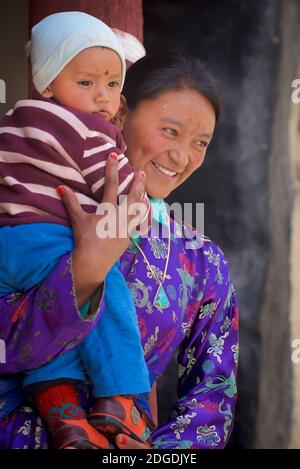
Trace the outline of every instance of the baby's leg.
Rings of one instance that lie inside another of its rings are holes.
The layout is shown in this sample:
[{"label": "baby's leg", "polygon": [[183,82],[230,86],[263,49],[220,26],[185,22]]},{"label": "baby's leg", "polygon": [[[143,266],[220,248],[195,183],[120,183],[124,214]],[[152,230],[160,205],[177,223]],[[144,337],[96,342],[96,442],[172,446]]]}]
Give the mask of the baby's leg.
[{"label": "baby's leg", "polygon": [[48,426],[53,439],[54,447],[61,449],[71,446],[75,448],[87,449],[110,448],[111,446],[106,438],[98,432],[88,423],[84,409],[81,406],[79,397],[76,388],[79,382],[85,381],[85,376],[82,370],[82,363],[77,349],[68,352],[51,361],[47,364],[37,369],[27,372],[24,381],[24,386],[28,393],[34,400],[39,413]]},{"label": "baby's leg", "polygon": [[96,327],[91,331],[78,347],[84,364],[94,387],[94,396],[99,397],[105,397],[115,395],[132,395],[149,392],[151,388],[149,377],[149,371],[144,356],[133,297],[122,274],[117,267],[113,266],[106,277],[105,286],[105,300],[106,308]]},{"label": "baby's leg", "polygon": [[148,439],[150,420],[146,418],[146,413],[139,409],[134,400],[135,395],[150,392],[149,372],[145,361],[140,336],[134,302],[123,276],[115,265],[106,276],[105,296],[106,308],[97,325],[79,346],[80,353],[94,387],[95,403],[92,411],[89,420],[96,428],[110,436],[123,432],[140,441]]}]

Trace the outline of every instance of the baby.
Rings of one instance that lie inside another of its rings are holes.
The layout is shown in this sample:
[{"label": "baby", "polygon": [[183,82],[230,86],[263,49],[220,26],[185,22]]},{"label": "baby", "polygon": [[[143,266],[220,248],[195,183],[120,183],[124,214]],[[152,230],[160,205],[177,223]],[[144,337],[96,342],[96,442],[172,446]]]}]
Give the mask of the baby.
[{"label": "baby", "polygon": [[[74,190],[84,210],[94,212],[102,198],[106,160],[112,151],[118,160],[119,178],[119,194],[128,194],[134,174],[124,154],[125,146],[120,131],[110,122],[118,111],[126,66],[123,50],[111,29],[98,19],[81,12],[64,12],[48,16],[32,29],[30,56],[35,93],[32,99],[20,100],[3,118],[0,125],[0,246],[2,254],[0,265],[0,296],[12,291],[26,291],[42,281],[54,269],[61,257],[73,250],[72,232],[67,214],[55,189],[63,183]],[[106,309],[98,324],[81,344],[38,369],[28,370],[24,379],[24,385],[34,400],[39,413],[48,424],[55,448],[111,448],[110,439],[120,432],[125,433],[139,441],[150,441],[149,420],[146,412],[137,406],[134,396],[150,391],[149,373],[144,358],[132,296],[118,267],[114,266],[107,275],[105,283],[105,295]],[[88,373],[94,392],[94,405],[87,417],[81,406],[75,385],[85,380],[84,369]],[[79,312],[84,319],[93,313],[91,304],[87,303]],[[56,330],[49,315],[49,327]],[[122,356],[122,368],[118,361]]]}]

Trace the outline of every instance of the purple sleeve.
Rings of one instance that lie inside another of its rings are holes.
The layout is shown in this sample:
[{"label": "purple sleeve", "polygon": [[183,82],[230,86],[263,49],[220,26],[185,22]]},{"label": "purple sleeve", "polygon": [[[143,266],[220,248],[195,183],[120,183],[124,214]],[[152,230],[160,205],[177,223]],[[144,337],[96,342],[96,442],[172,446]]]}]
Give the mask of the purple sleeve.
[{"label": "purple sleeve", "polygon": [[238,309],[236,295],[232,284],[229,278],[228,263],[219,249],[217,253],[213,253],[209,267],[209,275],[200,306],[189,333],[182,344],[179,356],[179,377],[178,400],[173,409],[170,420],[164,425],[158,428],[153,436],[155,448],[186,448],[205,449],[224,448],[228,440],[233,426],[236,395],[236,378],[238,355]]},{"label": "purple sleeve", "polygon": [[0,374],[13,373],[39,367],[59,355],[66,350],[74,347],[84,338],[97,322],[104,309],[103,291],[104,287],[100,286],[90,301],[88,311],[84,319],[80,316],[75,293],[72,269],[72,254],[62,257],[57,267],[43,282],[24,294],[12,293],[0,298],[0,329],[1,349]]}]

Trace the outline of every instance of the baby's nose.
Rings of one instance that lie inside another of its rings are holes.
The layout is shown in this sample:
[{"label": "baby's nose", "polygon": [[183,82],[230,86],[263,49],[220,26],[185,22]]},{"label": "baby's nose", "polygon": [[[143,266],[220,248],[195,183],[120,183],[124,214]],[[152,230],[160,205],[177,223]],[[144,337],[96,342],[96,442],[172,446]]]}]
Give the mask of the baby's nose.
[{"label": "baby's nose", "polygon": [[99,87],[97,90],[95,97],[96,101],[107,101],[108,97],[108,95],[107,91],[105,87]]}]

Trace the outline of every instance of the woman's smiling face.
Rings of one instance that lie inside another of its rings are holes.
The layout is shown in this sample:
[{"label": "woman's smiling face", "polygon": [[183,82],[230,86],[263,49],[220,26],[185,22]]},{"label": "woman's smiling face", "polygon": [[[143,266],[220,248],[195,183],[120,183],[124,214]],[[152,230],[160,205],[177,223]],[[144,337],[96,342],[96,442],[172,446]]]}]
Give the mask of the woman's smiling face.
[{"label": "woman's smiling face", "polygon": [[145,172],[147,194],[155,198],[164,198],[180,185],[203,163],[207,147],[212,137],[216,120],[213,107],[207,99],[192,89],[169,90],[152,99],[141,101],[137,108],[133,110],[127,110],[123,131],[124,138],[127,145],[127,155],[131,164],[135,170],[141,170]]}]

